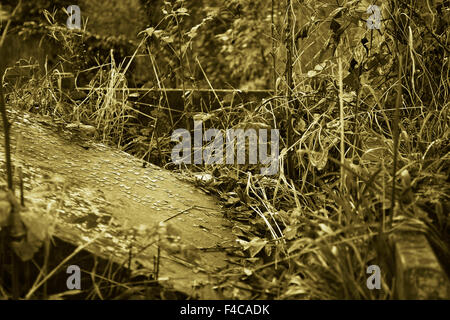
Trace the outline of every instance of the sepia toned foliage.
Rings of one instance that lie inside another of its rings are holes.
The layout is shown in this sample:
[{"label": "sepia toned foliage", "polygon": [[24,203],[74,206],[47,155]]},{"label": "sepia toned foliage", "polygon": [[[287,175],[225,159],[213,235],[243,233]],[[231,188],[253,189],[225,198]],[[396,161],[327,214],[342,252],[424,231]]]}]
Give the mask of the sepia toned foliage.
[{"label": "sepia toned foliage", "polygon": [[[59,47],[42,61],[36,58],[40,71],[31,72],[28,81],[6,82],[6,105],[47,116],[64,128],[87,128],[90,137],[114,145],[142,159],[183,174],[200,189],[219,198],[238,244],[228,249],[229,268],[221,272],[215,285],[225,299],[395,299],[398,294],[394,247],[389,239],[405,230],[424,233],[447,273],[450,266],[449,165],[449,33],[450,13],[448,1],[414,1],[322,0],[286,1],[268,0],[196,1],[128,0],[108,2],[106,8],[98,1],[78,2],[83,10],[83,31],[70,31],[63,27],[68,14],[54,8],[66,8],[67,2],[26,1],[13,18],[9,15],[14,3],[7,1],[0,14],[3,20],[12,19],[11,31],[26,42],[35,37]],[[182,126],[190,130],[194,119],[203,119],[204,126],[224,131],[237,128],[277,128],[281,134],[278,175],[260,175],[261,164],[175,165],[170,157],[173,146],[172,132]],[[62,95],[52,74],[72,72],[85,93],[76,98],[75,91]],[[215,89],[267,90],[267,98],[235,103],[235,93],[219,97]],[[134,86],[160,90],[155,103],[139,105],[139,99],[131,93]],[[4,193],[0,200],[0,226],[5,227],[17,200]],[[366,268],[378,264],[382,271],[381,290],[368,290]],[[209,89],[219,107],[215,108],[198,98],[197,89]],[[28,259],[44,241],[42,234],[24,250]],[[174,105],[168,105],[170,88],[180,89],[182,98]],[[5,78],[21,65],[4,65]],[[380,19],[378,28],[369,27],[374,15]],[[102,294],[93,288],[89,295],[98,298]],[[138,287],[139,293],[145,297],[145,288]],[[375,4],[380,12],[367,10]],[[37,231],[29,227],[28,232],[35,235]]]}]

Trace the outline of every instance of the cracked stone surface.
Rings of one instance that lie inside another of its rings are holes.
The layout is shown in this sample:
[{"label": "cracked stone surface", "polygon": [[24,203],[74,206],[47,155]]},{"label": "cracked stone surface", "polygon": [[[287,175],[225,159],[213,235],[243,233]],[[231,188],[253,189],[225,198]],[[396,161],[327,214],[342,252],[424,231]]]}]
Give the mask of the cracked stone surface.
[{"label": "cracked stone surface", "polygon": [[[99,143],[91,143],[88,149],[71,141],[48,118],[12,110],[9,115],[13,122],[11,129],[11,141],[14,168],[22,167],[26,206],[50,222],[54,229],[53,235],[77,245],[95,239],[86,249],[92,253],[121,263],[127,260],[131,243],[134,249],[133,267],[142,266],[151,272],[158,242],[162,248],[159,272],[160,278],[166,280],[178,290],[205,299],[218,298],[212,288],[219,270],[226,268],[224,247],[233,245],[234,239],[215,199],[187,182],[182,176],[149,164],[145,169],[140,160],[126,153]],[[1,130],[1,171],[4,178],[4,138]],[[163,243],[156,241],[162,230],[169,235],[170,240]],[[159,224],[166,220],[166,227]]]}]

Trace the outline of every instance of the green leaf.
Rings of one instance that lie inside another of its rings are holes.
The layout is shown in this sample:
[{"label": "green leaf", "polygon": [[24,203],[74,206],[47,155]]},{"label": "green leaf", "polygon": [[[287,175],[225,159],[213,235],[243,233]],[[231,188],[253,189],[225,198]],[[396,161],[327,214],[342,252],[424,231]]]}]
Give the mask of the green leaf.
[{"label": "green leaf", "polygon": [[189,15],[188,12],[187,8],[178,8],[180,9],[176,10],[176,13],[179,15],[184,15],[188,16]]},{"label": "green leaf", "polygon": [[253,238],[248,244],[249,246],[250,257],[255,257],[265,246],[268,242],[267,240],[259,238]]},{"label": "green leaf", "polygon": [[10,16],[8,12],[1,9],[0,10],[0,22],[9,20],[10,18]]},{"label": "green leaf", "polygon": [[31,260],[36,252],[40,249],[48,235],[49,227],[48,223],[43,219],[35,213],[31,211],[20,212],[20,218],[24,225],[26,229],[26,236],[21,241],[17,242],[12,242],[11,246],[15,252],[21,259],[22,261],[26,261]]}]

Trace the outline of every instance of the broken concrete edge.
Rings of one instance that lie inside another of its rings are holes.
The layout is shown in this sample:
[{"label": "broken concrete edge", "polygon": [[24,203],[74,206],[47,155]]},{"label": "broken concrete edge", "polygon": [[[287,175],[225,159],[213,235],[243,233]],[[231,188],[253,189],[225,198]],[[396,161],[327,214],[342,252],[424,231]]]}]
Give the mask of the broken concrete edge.
[{"label": "broken concrete edge", "polygon": [[[80,252],[99,262],[96,268],[97,275],[106,274],[116,274],[127,281],[129,286],[132,286],[133,281],[131,279],[148,281],[151,280],[163,290],[168,291],[181,297],[193,299],[218,299],[217,293],[212,289],[213,285],[208,283],[204,283],[195,281],[190,285],[191,281],[182,281],[178,278],[156,275],[155,263],[156,256],[150,255],[146,250],[142,251],[142,248],[136,247],[137,242],[129,248],[122,248],[115,246],[115,251],[105,250],[115,245],[108,238],[100,237],[91,242],[87,239],[80,239],[80,235],[74,231],[60,226],[56,226],[55,233],[52,237],[58,239],[59,241],[75,248],[83,245],[83,250]],[[211,277],[207,271],[200,268],[198,272],[206,277]],[[177,263],[188,263],[172,255],[169,259],[180,261]],[[122,236],[115,234],[116,239],[122,238],[123,241],[128,236]],[[167,258],[169,254],[161,252],[161,258]],[[133,248],[133,256],[130,262],[130,249]],[[119,283],[121,282],[116,279],[112,279]],[[102,280],[101,275],[97,280]],[[52,250],[58,250],[55,246]],[[89,283],[92,283],[92,276]],[[84,265],[82,269],[87,269]],[[85,246],[88,241],[89,245]],[[194,268],[191,264],[189,267]]]},{"label": "broken concrete edge", "polygon": [[[15,265],[15,271],[21,285],[23,284],[21,295],[25,294],[29,289],[26,285],[31,285],[30,280],[36,278],[41,271],[38,265],[43,265],[48,253],[52,258],[47,261],[48,272],[54,273],[46,281],[46,294],[50,296],[64,296],[68,299],[73,300],[85,299],[90,293],[106,283],[110,285],[110,294],[117,293],[117,297],[112,296],[107,299],[117,299],[130,290],[126,290],[121,293],[113,288],[115,284],[117,289],[132,288],[135,281],[137,290],[143,291],[143,282],[147,282],[145,289],[153,288],[157,292],[163,292],[179,299],[197,299],[203,297],[203,299],[211,299],[211,295],[204,297],[203,293],[211,288],[192,287],[189,291],[186,286],[164,276],[154,281],[154,273],[149,269],[153,268],[152,262],[154,258],[143,253],[133,259],[133,263],[129,264],[128,250],[119,250],[113,253],[102,250],[110,244],[107,239],[97,239],[91,242],[86,239],[82,240],[77,232],[71,232],[64,228],[55,227],[54,233],[49,237],[48,247],[43,243],[33,255],[33,260],[22,261],[20,265]],[[83,290],[66,295],[67,291],[66,283],[70,274],[68,270],[74,266],[82,270],[80,274],[80,284]],[[12,252],[11,246],[5,246],[5,256],[10,256]],[[5,229],[0,230],[0,236],[4,235]],[[36,299],[35,295],[30,299]]]},{"label": "broken concrete edge", "polygon": [[[5,247],[6,256],[10,256],[11,249],[21,258],[23,263],[14,267],[20,283],[28,283],[31,272],[27,269],[32,258],[40,266],[48,259],[47,254],[52,256],[48,263],[47,267],[53,274],[47,281],[50,295],[57,295],[65,291],[66,280],[69,267],[75,266],[82,270],[80,283],[84,290],[78,294],[71,295],[73,299],[80,299],[96,287],[95,281],[116,283],[119,288],[122,282],[132,286],[134,281],[148,281],[151,287],[171,293],[183,298],[206,299],[218,296],[211,293],[212,285],[204,285],[200,282],[192,286],[187,285],[169,277],[155,277],[154,257],[134,246],[135,256],[130,260],[131,246],[123,247],[115,245],[115,250],[105,250],[113,247],[115,243],[111,242],[110,238],[99,235],[93,237],[89,237],[79,230],[73,229],[65,225],[56,224],[52,226],[45,216],[37,214],[32,210],[25,209],[19,214],[28,231],[27,240],[18,250],[9,245]],[[5,228],[0,228],[0,238],[7,233]],[[127,239],[126,235],[114,234],[116,239],[122,238]],[[34,268],[33,278],[38,276],[39,268]],[[44,241],[49,241],[47,250]],[[11,206],[6,208],[11,211]],[[32,230],[29,225],[33,225]],[[32,244],[28,244],[31,240]]]},{"label": "broken concrete edge", "polygon": [[395,276],[396,299],[405,300],[450,300],[450,282],[448,276],[443,268],[424,233],[416,231],[401,231],[391,235],[391,242],[394,249],[396,269]]}]

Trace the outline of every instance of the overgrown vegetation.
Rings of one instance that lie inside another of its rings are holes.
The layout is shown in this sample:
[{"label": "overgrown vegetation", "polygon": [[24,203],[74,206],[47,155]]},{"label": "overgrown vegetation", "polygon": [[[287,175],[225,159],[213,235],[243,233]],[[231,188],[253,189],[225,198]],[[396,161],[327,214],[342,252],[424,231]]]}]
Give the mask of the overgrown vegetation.
[{"label": "overgrown vegetation", "polygon": [[[6,104],[47,115],[66,123],[83,123],[96,127],[96,138],[116,145],[137,156],[170,169],[185,171],[201,187],[222,200],[240,246],[230,258],[235,264],[223,274],[219,287],[227,298],[294,299],[391,299],[396,297],[394,261],[389,236],[402,230],[424,231],[448,272],[450,263],[449,172],[449,10],[448,1],[423,2],[395,0],[385,2],[367,1],[277,1],[200,1],[195,4],[177,1],[141,1],[147,9],[148,25],[135,40],[134,52],[117,54],[115,49],[93,63],[85,64],[86,32],[68,31],[46,10],[45,32],[64,48],[57,64],[45,66],[45,73],[35,72],[25,84],[7,85]],[[223,130],[234,128],[279,128],[281,132],[279,174],[275,176],[261,176],[257,165],[225,165],[178,167],[170,163],[171,132],[191,122],[194,117],[202,119],[205,127]],[[181,114],[157,105],[146,109],[130,102],[128,81],[136,59],[142,55],[149,61],[145,81],[162,90],[160,102],[167,98],[163,88],[178,87],[185,92]],[[272,90],[274,94],[254,107],[245,104],[233,106],[224,98],[220,109],[198,109],[188,93],[199,88],[216,89],[220,87]],[[88,94],[75,98],[70,94],[61,95],[54,80],[64,61],[73,67],[68,70],[82,76],[89,69]],[[366,268],[374,263],[383,269],[382,290],[368,290]],[[381,29],[368,29],[366,22],[370,15],[366,10],[373,3],[382,9]],[[0,296],[11,297],[11,289],[0,281]],[[208,179],[194,179],[198,172],[210,174]],[[145,117],[145,127],[138,121]]]}]

